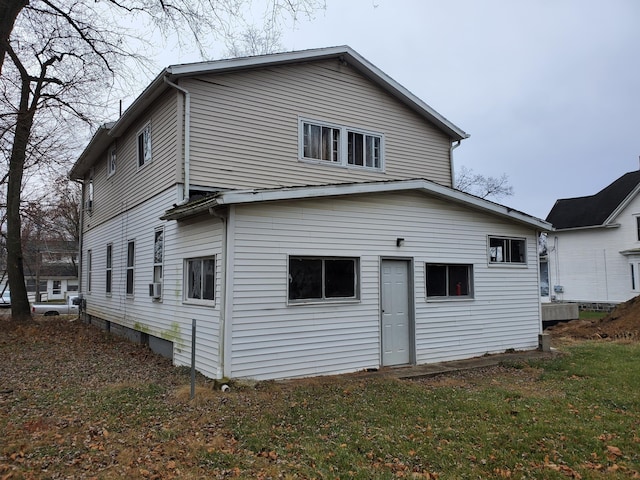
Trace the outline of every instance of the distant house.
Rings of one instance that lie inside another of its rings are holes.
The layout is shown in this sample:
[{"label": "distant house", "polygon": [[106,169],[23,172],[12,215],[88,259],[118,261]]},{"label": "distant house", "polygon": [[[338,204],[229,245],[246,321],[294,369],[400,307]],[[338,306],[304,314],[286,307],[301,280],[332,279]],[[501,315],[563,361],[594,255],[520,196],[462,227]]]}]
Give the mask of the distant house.
[{"label": "distant house", "polygon": [[556,202],[546,219],[556,230],[547,239],[550,293],[557,300],[585,303],[617,303],[625,301],[640,294],[640,196],[640,170],[625,174],[594,195],[574,198],[561,199]]},{"label": "distant house", "polygon": [[[31,239],[23,244],[24,259],[23,264],[25,280],[29,301],[36,301],[38,293],[41,300],[63,300],[70,294],[75,294],[79,291],[78,268],[78,242],[53,239],[45,237],[37,240]],[[0,291],[7,282],[6,274],[0,276]],[[3,259],[1,267],[2,273],[6,272],[6,263]]]},{"label": "distant house", "polygon": [[548,222],[453,189],[453,148],[468,135],[347,46],[166,67],[117,121],[98,130],[69,174],[84,183],[81,276],[87,320],[145,343],[171,357],[177,366],[191,363],[192,320],[196,320],[196,369],[208,376],[267,379],[328,374],[466,358],[504,350],[536,348],[541,330],[537,244],[538,232],[551,228]]}]

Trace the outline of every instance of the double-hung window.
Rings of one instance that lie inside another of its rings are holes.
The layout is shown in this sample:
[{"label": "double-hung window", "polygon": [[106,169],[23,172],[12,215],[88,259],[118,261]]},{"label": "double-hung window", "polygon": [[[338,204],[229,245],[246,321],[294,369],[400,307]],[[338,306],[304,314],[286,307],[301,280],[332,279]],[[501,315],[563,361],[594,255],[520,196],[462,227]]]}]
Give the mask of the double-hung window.
[{"label": "double-hung window", "polygon": [[163,276],[163,258],[164,230],[161,228],[155,230],[154,235],[154,245],[153,262],[154,266],[153,275],[153,283],[161,283]]},{"label": "double-hung window", "polygon": [[211,304],[215,299],[215,257],[206,257],[202,258],[197,258],[187,259],[185,263],[185,274],[186,279],[185,292],[185,299],[188,301],[195,301],[199,303]]},{"label": "double-hung window", "polygon": [[522,265],[526,264],[526,242],[524,238],[494,237],[489,237],[489,264],[518,264]]},{"label": "double-hung window", "polygon": [[115,174],[116,168],[116,161],[117,153],[116,146],[114,145],[108,150],[107,167],[107,175],[108,177],[114,174]]},{"label": "double-hung window", "polygon": [[151,128],[151,124],[147,123],[138,133],[137,138],[137,152],[138,168],[140,168],[147,164],[151,162],[152,158],[152,149]]},{"label": "double-hung window", "polygon": [[92,287],[92,250],[87,250],[87,292],[91,293]]},{"label": "double-hung window", "polygon": [[332,257],[305,257],[291,256],[289,260],[289,271],[288,278],[289,282],[288,297],[290,301],[329,301],[359,298],[358,263],[358,258]]},{"label": "double-hung window", "polygon": [[311,120],[300,119],[300,159],[310,161],[323,161],[335,165],[360,167],[378,170],[383,170],[383,134]]},{"label": "double-hung window", "polygon": [[440,297],[441,298],[473,298],[472,285],[472,275],[473,269],[472,265],[450,264],[426,264],[426,294],[428,298]]},{"label": "double-hung window", "polygon": [[126,296],[133,296],[134,292],[134,280],[135,258],[135,240],[131,240],[127,242],[127,253],[126,276]]},{"label": "double-hung window", "polygon": [[113,277],[112,273],[113,257],[113,248],[112,244],[107,244],[106,249],[106,271],[105,269],[106,281],[105,292],[108,296],[112,294],[112,281]]}]

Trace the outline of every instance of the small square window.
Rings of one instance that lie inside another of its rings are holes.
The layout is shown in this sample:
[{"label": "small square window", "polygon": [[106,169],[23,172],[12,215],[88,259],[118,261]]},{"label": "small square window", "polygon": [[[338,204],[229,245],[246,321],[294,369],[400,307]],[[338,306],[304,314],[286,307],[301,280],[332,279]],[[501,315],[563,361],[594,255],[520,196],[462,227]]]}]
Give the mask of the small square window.
[{"label": "small square window", "polygon": [[526,264],[526,242],[524,238],[490,237],[489,238],[489,262],[492,264]]},{"label": "small square window", "polygon": [[189,301],[195,301],[199,303],[212,303],[215,299],[215,257],[206,257],[202,258],[187,259],[185,267],[185,276],[186,280],[185,289],[185,299]]}]

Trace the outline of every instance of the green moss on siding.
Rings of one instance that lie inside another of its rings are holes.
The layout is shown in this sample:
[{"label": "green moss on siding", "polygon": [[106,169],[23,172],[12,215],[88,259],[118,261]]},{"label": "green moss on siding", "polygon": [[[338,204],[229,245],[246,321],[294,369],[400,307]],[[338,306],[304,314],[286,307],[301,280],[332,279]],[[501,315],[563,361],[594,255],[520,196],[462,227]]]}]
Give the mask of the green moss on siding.
[{"label": "green moss on siding", "polygon": [[135,322],[133,327],[134,329],[147,334],[151,333],[149,327],[138,322]]},{"label": "green moss on siding", "polygon": [[178,346],[182,347],[182,341],[180,329],[180,325],[176,322],[172,322],[170,329],[166,330],[161,333],[161,338],[173,342],[175,347],[179,347]]}]

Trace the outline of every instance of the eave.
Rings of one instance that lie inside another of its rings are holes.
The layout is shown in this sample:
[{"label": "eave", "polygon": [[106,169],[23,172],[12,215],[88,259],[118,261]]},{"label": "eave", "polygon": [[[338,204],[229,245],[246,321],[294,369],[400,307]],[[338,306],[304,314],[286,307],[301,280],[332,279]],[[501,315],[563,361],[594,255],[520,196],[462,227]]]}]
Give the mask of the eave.
[{"label": "eave", "polygon": [[553,231],[552,225],[545,221],[502,205],[423,179],[413,179],[411,180],[306,186],[250,190],[240,190],[220,192],[210,197],[205,198],[170,209],[160,218],[164,220],[180,220],[213,211],[223,206],[256,203],[346,196],[368,194],[382,194],[396,192],[417,191],[429,196],[452,202],[543,231]]}]

